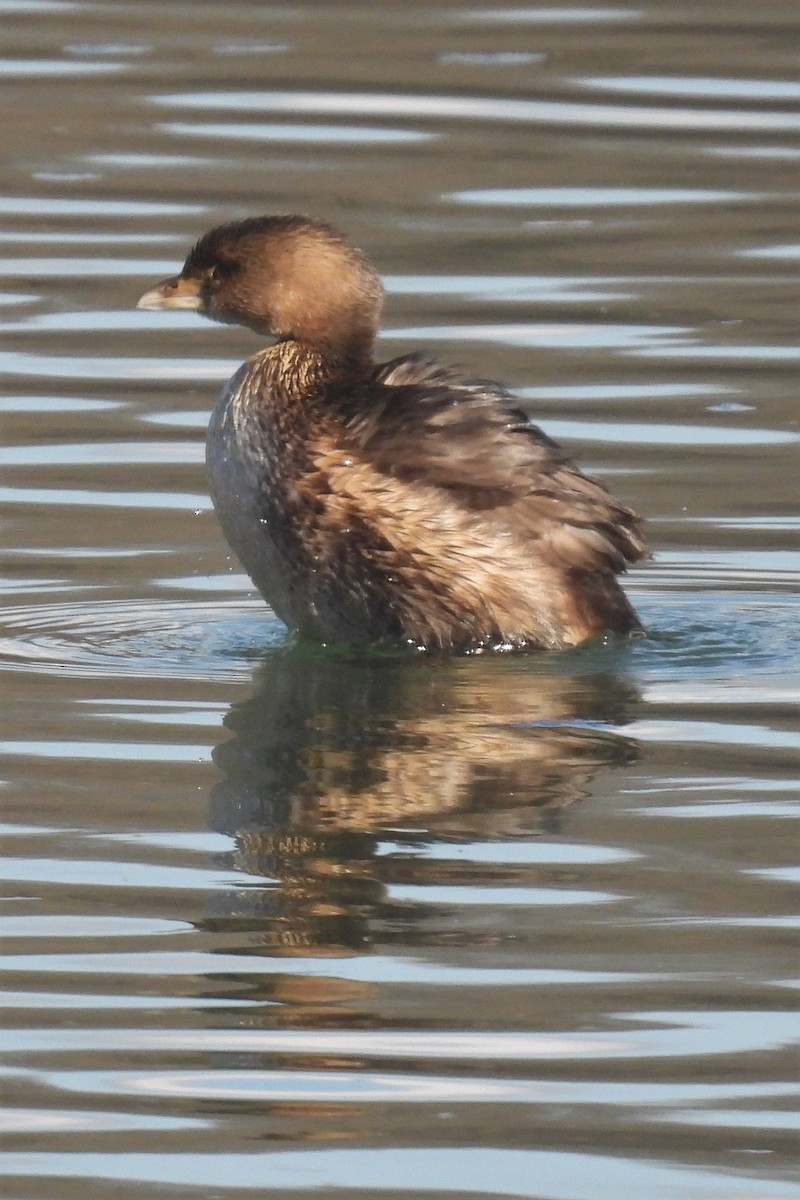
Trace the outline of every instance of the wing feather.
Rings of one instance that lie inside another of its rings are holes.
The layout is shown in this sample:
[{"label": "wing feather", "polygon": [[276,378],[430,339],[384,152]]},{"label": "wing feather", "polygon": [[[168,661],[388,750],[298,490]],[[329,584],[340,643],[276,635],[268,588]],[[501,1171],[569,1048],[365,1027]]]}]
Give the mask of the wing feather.
[{"label": "wing feather", "polygon": [[466,378],[456,371],[417,356],[405,356],[377,367],[373,381],[384,385],[383,394],[369,406],[356,405],[348,425],[354,446],[385,473],[446,490],[449,497],[507,530],[551,564],[565,570],[615,575],[647,555],[639,518],[630,508],[618,501],[600,481],[583,474],[558,445],[529,420],[509,393],[493,382]]}]

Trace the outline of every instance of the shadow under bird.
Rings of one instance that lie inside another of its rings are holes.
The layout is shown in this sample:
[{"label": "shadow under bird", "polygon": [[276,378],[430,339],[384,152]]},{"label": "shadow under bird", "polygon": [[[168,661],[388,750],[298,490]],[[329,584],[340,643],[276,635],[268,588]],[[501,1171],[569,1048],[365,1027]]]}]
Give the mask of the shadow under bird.
[{"label": "shadow under bird", "polygon": [[213,228],[191,248],[180,274],[155,286],[139,299],[139,308],[193,310],[222,323],[240,324],[277,340],[246,361],[224,388],[209,423],[207,461],[212,499],[228,541],[267,602],[290,628],[325,642],[403,642],[423,649],[464,651],[570,647],[604,632],[626,635],[642,632],[639,621],[617,580],[618,574],[647,554],[638,517],[599,482],[584,475],[556,443],[529,421],[506,389],[413,354],[376,365],[373,353],[384,291],[377,273],[364,255],[333,228],[317,220],[289,215],[251,218]]}]

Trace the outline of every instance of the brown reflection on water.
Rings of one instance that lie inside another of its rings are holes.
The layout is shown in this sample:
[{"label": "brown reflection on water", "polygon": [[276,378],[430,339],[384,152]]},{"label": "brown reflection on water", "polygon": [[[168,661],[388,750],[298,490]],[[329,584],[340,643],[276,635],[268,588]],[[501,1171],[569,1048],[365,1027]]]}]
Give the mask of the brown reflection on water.
[{"label": "brown reflection on water", "polygon": [[[235,736],[215,749],[214,760],[227,777],[211,794],[211,826],[236,837],[235,865],[250,877],[264,876],[281,883],[277,892],[240,891],[230,903],[267,954],[329,955],[366,950],[372,941],[375,915],[385,924],[393,915],[386,888],[397,883],[473,886],[535,882],[537,871],[503,864],[476,868],[466,877],[462,865],[377,854],[382,837],[412,848],[432,842],[508,841],[558,829],[558,812],[584,798],[597,771],[634,760],[634,744],[612,728],[623,723],[636,694],[632,686],[609,674],[560,672],[544,665],[474,662],[358,663],[317,656],[302,664],[290,655],[263,668],[256,695],[231,711],[224,724]],[[407,944],[415,941],[413,906],[399,908]]]}]

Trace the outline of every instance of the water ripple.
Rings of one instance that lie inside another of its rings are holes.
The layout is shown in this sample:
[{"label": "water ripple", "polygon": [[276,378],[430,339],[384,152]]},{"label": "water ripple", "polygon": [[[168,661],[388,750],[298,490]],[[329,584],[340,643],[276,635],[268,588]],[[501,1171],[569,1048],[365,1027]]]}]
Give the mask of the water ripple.
[{"label": "water ripple", "polygon": [[286,643],[286,628],[271,616],[262,601],[216,599],[212,602],[181,603],[163,600],[148,605],[136,600],[47,604],[5,608],[0,623],[0,666],[50,674],[56,667],[61,675],[80,677],[103,675],[133,675],[145,677],[241,680],[250,678],[254,659],[267,647]]},{"label": "water ripple", "polygon": [[706,98],[792,101],[800,99],[800,85],[797,81],[696,77],[626,76],[575,79],[569,81],[580,86],[629,93],[636,95],[694,96]]},{"label": "water ripple", "polygon": [[645,188],[636,186],[595,188],[590,187],[560,188],[529,187],[515,188],[491,188],[449,193],[445,198],[458,203],[505,206],[535,206],[549,208],[601,207],[712,204],[746,201],[752,202],[763,201],[765,197],[754,193],[728,192],[707,189]]},{"label": "water ripple", "polygon": [[375,127],[288,123],[261,123],[257,124],[227,123],[175,123],[163,123],[158,127],[168,133],[240,141],[286,142],[299,144],[382,145],[415,143],[435,140],[440,136],[432,132]]},{"label": "water ripple", "polygon": [[418,117],[439,121],[446,120],[575,125],[594,127],[645,128],[670,130],[800,131],[800,114],[781,111],[728,111],[698,108],[676,109],[617,106],[576,102],[439,95],[409,95],[378,93],[276,91],[228,91],[160,94],[149,98],[151,103],[171,107],[219,110],[340,114],[349,116]]},{"label": "water ripple", "polygon": [[553,24],[558,26],[576,24],[617,23],[634,24],[644,16],[643,11],[635,8],[617,8],[583,6],[579,7],[527,7],[476,9],[459,10],[453,15],[454,20],[482,24],[527,25]]},{"label": "water ripple", "polygon": [[13,60],[0,58],[0,77],[19,78],[58,77],[75,77],[116,73],[125,69],[125,63],[101,63],[97,62],[83,63],[60,60],[24,59]]},{"label": "water ripple", "polygon": [[32,196],[7,196],[0,196],[0,215],[27,216],[32,214],[38,216],[92,217],[97,216],[130,218],[138,216],[165,216],[198,214],[204,211],[204,206],[195,203],[128,200],[87,199]]},{"label": "water ripple", "polygon": [[[140,1151],[136,1153],[9,1153],[2,1163],[9,1178],[108,1180],[167,1188],[179,1186],[227,1191],[235,1179],[237,1188],[264,1190],[264,1180],[280,1180],[281,1189],[307,1191],[310,1185],[339,1189],[351,1196],[363,1191],[384,1195],[388,1179],[396,1191],[411,1194],[418,1192],[421,1178],[431,1196],[459,1194],[487,1197],[530,1197],[531,1180],[535,1180],[537,1192],[551,1200],[606,1200],[610,1196],[635,1195],[654,1200],[675,1200],[676,1196],[724,1200],[797,1200],[796,1185],[773,1178],[771,1171],[760,1177],[750,1170],[744,1179],[739,1172],[728,1175],[705,1167],[698,1169],[619,1156],[578,1152],[510,1149],[470,1144],[448,1154],[438,1145],[429,1147],[373,1149],[321,1148],[291,1151],[199,1152],[177,1156]],[[435,1128],[430,1139],[439,1143],[441,1136]]]}]

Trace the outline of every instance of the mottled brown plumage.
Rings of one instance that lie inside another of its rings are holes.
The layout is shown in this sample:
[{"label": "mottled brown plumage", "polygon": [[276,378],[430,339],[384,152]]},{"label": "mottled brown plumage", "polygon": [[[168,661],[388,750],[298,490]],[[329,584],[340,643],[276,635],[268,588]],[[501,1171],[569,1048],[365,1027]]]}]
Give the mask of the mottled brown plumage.
[{"label": "mottled brown plumage", "polygon": [[256,218],[212,229],[190,251],[180,276],[163,282],[140,299],[141,308],[192,308],[220,321],[243,324],[279,340],[244,363],[224,390],[211,419],[206,447],[212,496],[228,540],[268,602],[289,626],[325,641],[366,642],[391,638],[429,649],[554,648],[574,645],[604,631],[628,635],[641,627],[615,576],[646,553],[637,517],[599,482],[584,476],[556,444],[530,422],[504,389],[412,355],[376,366],[372,356],[382,297],[380,282],[370,263],[337,232],[321,222],[288,216]]}]

